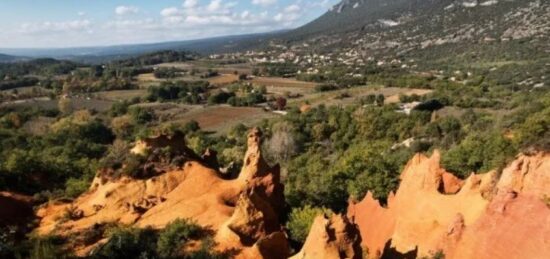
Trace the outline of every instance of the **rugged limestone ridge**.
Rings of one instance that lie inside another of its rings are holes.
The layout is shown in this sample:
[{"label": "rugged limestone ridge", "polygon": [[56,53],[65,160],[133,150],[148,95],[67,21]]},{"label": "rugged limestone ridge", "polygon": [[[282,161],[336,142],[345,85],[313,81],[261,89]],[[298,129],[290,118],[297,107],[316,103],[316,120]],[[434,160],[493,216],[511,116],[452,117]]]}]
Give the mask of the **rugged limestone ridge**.
[{"label": "rugged limestone ridge", "polygon": [[550,258],[550,209],[543,199],[550,191],[550,154],[521,155],[505,169],[499,178],[495,171],[482,175],[473,174],[462,183],[439,166],[440,155],[437,151],[429,158],[417,154],[407,165],[401,177],[401,184],[395,195],[390,195],[387,207],[383,207],[369,193],[360,203],[350,202],[347,215],[360,229],[363,246],[371,259],[390,254],[404,256],[429,256],[441,251],[449,258]]},{"label": "rugged limestone ridge", "polygon": [[[55,233],[66,236],[95,227],[97,224],[116,223],[141,227],[151,226],[155,228],[162,228],[178,218],[189,218],[216,233],[215,240],[218,245],[217,249],[237,251],[237,257],[253,258],[259,256],[270,258],[285,258],[289,251],[286,237],[281,230],[278,217],[282,212],[284,204],[283,187],[280,182],[279,167],[270,168],[263,159],[260,150],[261,132],[255,128],[248,136],[248,149],[241,173],[237,179],[231,180],[222,179],[218,171],[209,167],[193,153],[187,157],[198,159],[186,162],[181,169],[167,172],[148,179],[133,179],[126,177],[114,180],[96,177],[89,191],[71,203],[55,203],[49,204],[40,209],[37,214],[41,218],[37,232],[43,234]],[[82,255],[88,253],[95,244],[76,249]],[[154,148],[151,143],[143,142],[139,150]],[[164,144],[180,147],[181,143],[172,143],[168,137],[167,142],[158,146],[162,148]]]},{"label": "rugged limestone ridge", "polygon": [[313,225],[301,251],[292,257],[292,259],[316,259],[347,258],[358,259],[363,258],[362,250],[360,246],[361,240],[359,232],[355,226],[343,215],[334,215],[328,219],[324,214],[315,218]]}]

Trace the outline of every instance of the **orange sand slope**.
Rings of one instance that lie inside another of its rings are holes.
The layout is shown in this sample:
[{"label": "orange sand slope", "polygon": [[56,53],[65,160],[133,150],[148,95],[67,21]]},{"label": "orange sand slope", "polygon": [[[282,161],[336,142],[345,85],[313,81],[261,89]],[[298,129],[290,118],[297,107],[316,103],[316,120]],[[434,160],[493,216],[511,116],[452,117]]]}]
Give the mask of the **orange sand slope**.
[{"label": "orange sand slope", "polygon": [[[248,148],[241,173],[236,180],[224,180],[216,170],[207,167],[200,161],[187,162],[180,170],[172,171],[144,180],[124,178],[116,180],[95,179],[89,191],[70,204],[49,204],[40,209],[37,214],[41,219],[37,232],[43,234],[54,233],[68,235],[92,228],[97,224],[106,223],[118,223],[140,227],[151,226],[155,228],[163,228],[167,224],[179,218],[189,218],[217,233],[214,240],[218,243],[218,249],[238,251],[238,256],[250,258],[258,257],[279,258],[287,258],[289,251],[287,241],[279,223],[278,215],[282,215],[284,203],[283,191],[278,167],[270,168],[263,159],[260,150],[261,132],[254,130],[248,135]],[[67,212],[68,208],[77,216],[70,220],[60,220]],[[81,255],[88,253],[94,247],[86,247],[76,251]]]},{"label": "orange sand slope", "polygon": [[370,258],[384,257],[391,255],[406,258],[430,256],[442,251],[446,258],[550,258],[550,209],[543,199],[550,194],[550,154],[521,155],[499,175],[494,171],[483,175],[472,175],[463,182],[455,178],[439,166],[440,156],[437,152],[430,158],[418,154],[409,162],[401,176],[401,184],[395,195],[390,195],[386,209],[369,194],[359,203],[351,202],[348,209],[348,217],[359,227],[362,243]]}]

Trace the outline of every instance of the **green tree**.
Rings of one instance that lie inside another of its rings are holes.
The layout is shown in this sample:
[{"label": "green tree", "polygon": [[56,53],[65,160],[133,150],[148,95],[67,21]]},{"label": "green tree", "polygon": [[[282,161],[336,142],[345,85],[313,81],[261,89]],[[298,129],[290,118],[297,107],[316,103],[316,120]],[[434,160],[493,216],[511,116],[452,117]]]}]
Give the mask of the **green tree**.
[{"label": "green tree", "polygon": [[329,209],[314,207],[307,205],[301,208],[293,208],[289,216],[288,224],[286,225],[289,231],[291,239],[298,242],[303,243],[306,239],[308,235],[312,225],[315,217],[326,214],[329,215],[332,213]]}]

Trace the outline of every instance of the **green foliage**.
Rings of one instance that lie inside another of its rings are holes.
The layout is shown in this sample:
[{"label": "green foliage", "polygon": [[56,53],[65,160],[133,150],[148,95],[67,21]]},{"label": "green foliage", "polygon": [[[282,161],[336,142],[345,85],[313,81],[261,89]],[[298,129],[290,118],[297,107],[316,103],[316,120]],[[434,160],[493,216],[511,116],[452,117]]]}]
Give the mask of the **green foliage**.
[{"label": "green foliage", "polygon": [[[541,149],[546,150],[550,149],[550,107],[546,107],[546,108],[529,116],[527,116],[524,122],[519,126],[517,143],[518,142],[525,147],[533,146]],[[550,102],[550,97],[547,101]]]},{"label": "green foliage", "polygon": [[211,78],[214,77],[219,76],[219,72],[216,71],[211,69],[208,69],[207,71],[203,73],[200,77],[203,79]]},{"label": "green foliage", "polygon": [[142,108],[138,106],[134,107],[132,107],[129,111],[129,113],[132,119],[135,123],[139,125],[142,124],[146,124],[154,119],[154,115],[153,112],[145,108]]},{"label": "green foliage", "polygon": [[227,103],[229,98],[235,97],[235,94],[231,92],[219,91],[219,92],[211,94],[208,99],[208,101],[207,101],[209,105],[220,104],[222,104]]},{"label": "green foliage", "polygon": [[87,191],[90,185],[91,181],[92,180],[87,177],[84,177],[80,178],[69,178],[66,183],[65,192],[66,196],[73,198],[75,198],[86,191]]},{"label": "green foliage", "polygon": [[14,80],[0,81],[0,90],[8,90],[23,87],[32,86],[36,85],[39,81],[39,80],[33,77],[25,77],[17,79]]},{"label": "green foliage", "polygon": [[259,103],[265,102],[266,100],[263,94],[258,92],[248,93],[245,97],[235,97],[235,96],[228,98],[227,103],[233,106],[252,106]]},{"label": "green foliage", "polygon": [[118,229],[113,229],[109,235],[109,241],[98,249],[91,258],[103,259],[101,258],[110,259],[144,258],[154,258],[156,254],[156,248],[157,236],[154,230],[149,229],[116,228]]},{"label": "green foliage", "polygon": [[29,257],[27,258],[34,259],[52,259],[67,258],[71,258],[69,253],[61,248],[63,244],[64,240],[58,237],[54,236],[46,236],[48,237],[34,238],[30,240],[32,244],[31,248],[29,252]]},{"label": "green foliage", "polygon": [[[204,230],[199,226],[189,220],[182,220],[180,219],[168,224],[164,230],[156,231],[150,228],[142,229],[123,227],[117,227],[107,231],[107,237],[109,241],[94,251],[91,258],[103,259],[120,258],[185,258],[190,259],[209,258],[230,258],[225,254],[213,252],[214,243],[212,241],[210,236],[203,236]],[[198,251],[188,252],[183,250],[185,244],[192,240],[200,240],[201,246]]]},{"label": "green foliage", "polygon": [[338,86],[337,86],[333,84],[323,84],[315,86],[315,91],[318,92],[324,92],[336,90],[338,89]]},{"label": "green foliage", "polygon": [[157,252],[161,257],[165,258],[176,257],[183,244],[188,241],[192,238],[197,238],[202,230],[200,226],[189,220],[179,219],[167,225],[166,228],[159,233],[159,237],[157,243]]},{"label": "green foliage", "polygon": [[296,64],[290,63],[265,63],[262,68],[260,74],[268,75],[269,76],[286,77],[295,75],[299,68]]},{"label": "green foliage", "polygon": [[62,75],[67,74],[76,68],[78,64],[68,61],[61,61],[50,59],[44,58],[46,59],[37,59],[28,61],[12,63],[0,63],[0,79],[4,79],[6,76],[12,78],[25,77],[23,76],[32,75],[49,76]]},{"label": "green foliage", "polygon": [[194,120],[192,120],[188,122],[183,126],[182,131],[184,134],[189,133],[196,132],[200,130],[200,126],[198,122]]},{"label": "green foliage", "polygon": [[120,102],[115,102],[111,107],[110,111],[109,112],[110,116],[113,117],[121,116],[127,113],[130,105],[131,104],[126,101],[118,101]]},{"label": "green foliage", "polygon": [[501,132],[493,132],[486,135],[476,134],[467,136],[461,143],[453,147],[442,156],[442,165],[448,170],[455,173],[462,178],[466,178],[471,172],[486,172],[493,169],[503,168],[509,158],[513,156],[518,152],[511,141],[503,137]]},{"label": "green foliage", "polygon": [[146,99],[150,101],[160,101],[160,102],[172,100],[180,100],[185,103],[196,104],[200,102],[202,97],[199,95],[206,92],[209,87],[209,83],[206,81],[195,81],[191,82],[185,81],[179,81],[175,82],[164,82],[159,86],[153,86],[148,88],[148,95]]},{"label": "green foliage", "polygon": [[92,178],[95,173],[98,159],[103,156],[109,144],[113,141],[113,136],[110,130],[99,121],[93,120],[80,123],[74,121],[66,120],[57,124],[57,128],[49,133],[41,136],[28,135],[22,131],[14,130],[0,131],[0,135],[4,135],[0,140],[2,148],[0,152],[0,171],[6,172],[0,175],[1,181],[8,186],[8,190],[31,194],[43,191],[66,190],[73,196],[82,190],[85,182]]},{"label": "green foliage", "polygon": [[181,51],[168,50],[164,51],[159,51],[142,55],[138,57],[122,60],[110,62],[109,66],[123,67],[144,66],[155,65],[163,63],[175,62],[179,62],[193,60],[197,56],[189,52]]},{"label": "green foliage", "polygon": [[286,225],[289,231],[291,239],[298,242],[303,243],[306,239],[308,235],[315,218],[321,215],[329,215],[333,212],[324,208],[313,207],[309,205],[299,208],[293,208],[289,215],[289,219]]},{"label": "green foliage", "polygon": [[182,74],[184,71],[180,69],[174,68],[167,68],[159,67],[161,68],[157,68],[154,72],[154,76],[157,78],[164,79],[168,79],[175,78]]}]

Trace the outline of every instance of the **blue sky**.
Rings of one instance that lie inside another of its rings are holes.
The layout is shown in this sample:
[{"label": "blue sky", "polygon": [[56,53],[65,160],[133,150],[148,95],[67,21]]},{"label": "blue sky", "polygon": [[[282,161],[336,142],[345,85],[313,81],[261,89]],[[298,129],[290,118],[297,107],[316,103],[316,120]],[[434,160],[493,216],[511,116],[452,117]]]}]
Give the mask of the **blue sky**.
[{"label": "blue sky", "polygon": [[216,36],[261,32],[298,27],[316,18],[338,2],[338,0],[137,0],[131,1],[109,0],[0,0],[0,48],[36,48],[92,46],[158,42],[202,38]]}]

